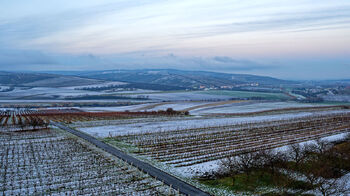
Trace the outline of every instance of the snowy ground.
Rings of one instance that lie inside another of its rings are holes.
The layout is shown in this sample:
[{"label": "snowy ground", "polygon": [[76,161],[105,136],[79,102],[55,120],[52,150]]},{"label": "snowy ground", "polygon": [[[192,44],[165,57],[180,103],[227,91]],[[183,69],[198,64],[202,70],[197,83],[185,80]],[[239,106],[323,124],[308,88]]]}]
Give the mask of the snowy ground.
[{"label": "snowy ground", "polygon": [[126,84],[128,83],[120,82],[104,82],[99,84],[85,85],[77,86],[65,87],[63,87],[67,89],[71,89],[75,90],[73,89],[86,88],[91,88],[102,87],[113,86]]},{"label": "snowy ground", "polygon": [[[34,88],[28,87],[15,87],[15,89],[11,91],[7,92],[0,92],[0,98],[5,99],[36,99],[36,97],[41,97],[39,98],[45,97],[49,98],[51,97],[56,99],[59,98],[64,98],[70,96],[94,95],[110,94],[114,94],[119,93],[117,94],[140,93],[144,93],[155,92],[153,91],[138,89],[134,91],[105,92],[101,91],[102,92],[83,90],[79,88],[88,87],[93,87],[116,84],[115,82],[110,82],[112,83],[105,83],[97,85],[80,86],[64,87],[32,87]],[[135,95],[136,98],[139,95]]]},{"label": "snowy ground", "polygon": [[[82,108],[83,110],[88,111],[123,111],[127,110],[132,111],[145,111],[143,110],[152,111],[165,110],[168,108],[172,108],[175,110],[189,110],[191,115],[198,115],[218,113],[241,113],[261,111],[267,110],[287,108],[296,107],[305,107],[326,106],[319,104],[310,104],[294,102],[265,102],[249,101],[245,101],[234,103],[219,104],[222,102],[195,101],[181,101],[177,102],[163,102],[144,104],[128,106],[114,107],[94,107]],[[217,103],[219,105],[212,106]],[[197,106],[200,108],[192,108]]]},{"label": "snowy ground", "polygon": [[141,107],[142,108],[151,105],[152,105],[152,103],[148,103],[146,104],[141,104],[125,106],[107,107],[84,107],[79,109],[81,109],[88,112],[92,112],[109,111],[123,111],[127,110],[132,111],[139,111]]},{"label": "snowy ground", "polygon": [[120,159],[105,152],[84,141],[63,133],[50,130],[40,130],[33,132],[0,132],[0,166],[0,195],[167,195],[171,190],[171,195],[174,195],[176,191],[162,182],[152,177]]},{"label": "snowy ground", "polygon": [[327,101],[331,101],[346,102],[350,102],[350,95],[326,95],[322,96],[323,99]]},{"label": "snowy ground", "polygon": [[[313,115],[321,115],[333,113],[337,113],[350,112],[350,111],[346,110],[339,110],[335,111],[328,111],[306,112],[302,112],[286,114],[272,115],[261,116],[245,117],[216,118],[195,117],[190,119],[179,118],[171,121],[171,118],[165,119],[160,118],[154,121],[150,120],[140,121],[131,121],[128,123],[124,122],[124,124],[112,125],[89,127],[82,127],[77,129],[82,131],[98,137],[106,137],[112,135],[123,135],[133,133],[148,132],[167,131],[183,129],[206,127],[211,127],[227,125],[232,125],[244,122],[249,122],[270,121],[277,120],[294,118],[299,117],[305,117]],[[218,168],[218,163],[221,161],[217,160],[185,167],[173,168],[176,172],[181,174],[184,178],[190,177],[201,174],[201,173],[210,171]],[[336,135],[330,136],[323,138],[326,140],[333,141],[338,140],[342,138],[347,134],[340,134]],[[288,147],[281,147],[277,150],[286,150]]]},{"label": "snowy ground", "polygon": [[[197,175],[197,176],[206,172],[214,171],[215,170],[219,168],[220,162],[222,160],[214,160],[216,161],[212,161],[194,165],[185,167],[175,167],[174,170],[178,173],[182,174],[185,177],[189,177],[189,178],[193,177]],[[347,135],[349,133],[342,133],[340,134],[339,134],[322,138],[321,140],[333,142],[331,141],[338,141],[344,139]],[[274,150],[280,151],[284,151],[288,150],[288,146],[284,146],[282,147],[277,148]],[[310,141],[299,143],[303,145],[305,144],[316,143],[315,139],[311,141]]]},{"label": "snowy ground", "polygon": [[239,113],[252,112],[268,110],[277,109],[296,107],[305,107],[320,106],[320,104],[310,104],[294,102],[261,102],[263,103],[255,102],[245,102],[241,103],[236,103],[219,106],[215,106],[211,107],[201,108],[194,110],[191,111],[191,114],[200,114],[221,113]]},{"label": "snowy ground", "polygon": [[13,91],[9,92],[0,92],[0,97],[16,98],[32,96],[44,96],[48,97],[53,96],[59,96],[61,97],[70,96],[87,95],[85,94],[91,95],[95,95],[102,94],[99,92],[87,91],[81,90],[77,90],[65,88],[60,88],[42,87],[28,88],[16,87]]},{"label": "snowy ground", "polygon": [[168,108],[173,108],[175,110],[185,110],[191,107],[195,106],[204,105],[209,103],[213,103],[211,102],[178,102],[176,103],[171,103],[158,106],[155,107],[151,110],[156,110],[154,111],[161,110],[166,110]]},{"label": "snowy ground", "polygon": [[164,121],[160,120],[155,122],[136,122],[130,124],[116,125],[111,125],[91,127],[82,127],[77,129],[98,137],[106,137],[112,135],[114,136],[119,135],[123,135],[132,133],[149,132],[166,131],[186,129],[194,128],[209,127],[229,125],[233,125],[238,123],[247,122],[269,121],[285,119],[315,115],[334,113],[349,112],[346,110],[340,110],[336,111],[309,112],[290,113],[290,114],[267,115],[265,116],[241,117],[217,118],[208,118],[180,119]]},{"label": "snowy ground", "polygon": [[222,95],[202,94],[198,92],[194,92],[188,91],[190,92],[178,92],[166,93],[166,92],[147,94],[141,94],[147,96],[152,100],[169,101],[199,101],[218,100],[227,100],[231,98],[230,96]]}]

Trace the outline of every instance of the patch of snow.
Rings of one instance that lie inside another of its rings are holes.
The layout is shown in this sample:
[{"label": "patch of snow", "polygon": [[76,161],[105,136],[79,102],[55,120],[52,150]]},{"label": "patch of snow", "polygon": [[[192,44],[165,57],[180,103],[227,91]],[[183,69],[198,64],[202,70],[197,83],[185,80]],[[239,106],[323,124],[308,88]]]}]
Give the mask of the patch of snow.
[{"label": "patch of snow", "polygon": [[175,110],[184,110],[191,107],[195,106],[204,105],[212,102],[180,102],[176,103],[171,103],[158,106],[157,106],[150,110],[156,110],[154,111],[161,110],[166,110],[168,108],[173,108]]},{"label": "patch of snow", "polygon": [[309,104],[294,102],[266,102],[258,103],[250,102],[246,102],[244,103],[235,103],[227,105],[219,106],[213,106],[205,108],[201,108],[191,111],[191,114],[197,114],[222,113],[237,113],[254,112],[267,110],[278,109],[288,108],[295,107],[308,107],[317,106],[317,104]]},{"label": "patch of snow", "polygon": [[71,89],[75,90],[73,89],[86,88],[93,88],[100,87],[115,86],[119,85],[128,84],[124,82],[104,82],[99,84],[83,85],[77,86],[65,87],[63,87],[67,89]]},{"label": "patch of snow", "polygon": [[127,110],[132,111],[138,111],[138,109],[146,106],[151,105],[148,103],[146,104],[141,104],[125,106],[108,107],[84,107],[79,109],[89,112],[93,112],[108,111],[115,111],[119,112]]},{"label": "patch of snow", "polygon": [[167,93],[161,92],[163,93],[141,94],[147,96],[151,99],[155,100],[168,101],[199,101],[224,100],[228,100],[232,97],[228,96],[222,95],[200,94],[195,92],[188,91],[190,92],[183,92]]},{"label": "patch of snow", "polygon": [[[216,160],[208,162],[207,162],[184,167],[177,167],[173,168],[179,173],[183,175],[182,176],[190,178],[196,176],[198,176],[206,172],[214,171],[218,169],[220,164],[220,160]],[[344,139],[347,135],[349,133],[340,133],[342,134],[338,134],[321,138],[321,140],[330,142],[337,141]],[[287,151],[289,148],[289,146],[283,146],[275,149],[273,150],[280,151]],[[312,140],[310,141],[303,142],[299,143],[302,145],[309,144],[316,144],[316,140]]]}]

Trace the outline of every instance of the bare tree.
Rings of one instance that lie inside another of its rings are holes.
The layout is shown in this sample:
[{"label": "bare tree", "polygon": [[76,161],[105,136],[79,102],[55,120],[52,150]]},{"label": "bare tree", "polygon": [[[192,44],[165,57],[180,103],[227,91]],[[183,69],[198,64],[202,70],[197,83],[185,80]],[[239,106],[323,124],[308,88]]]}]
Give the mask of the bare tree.
[{"label": "bare tree", "polygon": [[287,152],[287,156],[289,160],[294,162],[295,164],[295,169],[297,170],[301,169],[300,168],[301,163],[305,161],[307,157],[308,153],[308,151],[306,149],[307,147],[300,144],[294,144],[290,146]]},{"label": "bare tree", "polygon": [[274,175],[279,168],[284,167],[286,166],[287,158],[287,156],[282,152],[271,150],[265,150],[259,152],[258,156],[260,160],[261,167],[262,167],[271,171],[272,175]]},{"label": "bare tree", "polygon": [[312,184],[312,187],[313,185],[315,191],[319,192],[321,195],[325,196],[342,195],[346,195],[350,193],[350,191],[344,178],[340,177],[326,178],[333,175],[333,173],[328,165],[323,165],[319,163],[312,163],[312,165],[308,168],[308,171],[305,171],[304,174],[308,183]]},{"label": "bare tree", "polygon": [[220,165],[227,169],[232,178],[232,183],[233,185],[235,181],[234,177],[235,175],[240,173],[242,174],[246,174],[247,178],[246,179],[248,182],[252,171],[253,171],[258,168],[262,168],[264,164],[263,153],[259,152],[250,152],[252,153],[247,153],[241,154],[235,157],[229,157],[222,160],[221,161]]},{"label": "bare tree", "polygon": [[37,130],[35,129],[40,126],[44,126],[45,123],[44,122],[42,119],[35,117],[34,117],[30,119],[30,122],[29,122],[33,129],[33,130]]}]

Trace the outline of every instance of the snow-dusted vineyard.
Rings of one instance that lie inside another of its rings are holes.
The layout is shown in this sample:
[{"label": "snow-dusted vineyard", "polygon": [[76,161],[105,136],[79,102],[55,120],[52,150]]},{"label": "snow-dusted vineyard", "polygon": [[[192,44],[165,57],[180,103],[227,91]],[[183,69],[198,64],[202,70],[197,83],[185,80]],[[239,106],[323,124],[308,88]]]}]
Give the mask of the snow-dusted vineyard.
[{"label": "snow-dusted vineyard", "polygon": [[31,115],[32,111],[28,110],[8,110],[4,111],[0,111],[0,131],[19,131],[32,130],[42,128],[47,128],[49,124],[48,120],[46,120],[37,116]]},{"label": "snow-dusted vineyard", "polygon": [[172,195],[177,194],[177,191],[119,159],[109,156],[104,153],[77,139],[58,131],[52,130],[45,129],[37,131],[17,132],[0,132],[0,195],[107,195]]},{"label": "snow-dusted vineyard", "polygon": [[152,132],[172,131],[181,130],[212,127],[223,126],[228,126],[242,123],[271,121],[276,120],[287,120],[293,118],[302,118],[317,115],[335,114],[336,113],[348,112],[348,110],[337,110],[333,111],[324,111],[306,112],[290,113],[269,115],[234,117],[185,117],[181,116],[169,117],[164,116],[151,118],[140,118],[106,121],[92,121],[76,122],[71,124],[79,130],[98,137],[119,136],[129,134],[146,134]]},{"label": "snow-dusted vineyard", "polygon": [[222,113],[240,113],[255,112],[259,111],[270,110],[288,108],[299,108],[306,107],[321,106],[316,104],[312,104],[293,102],[255,102],[251,101],[251,102],[246,101],[248,102],[235,103],[224,105],[201,108],[191,111],[191,114],[201,114]]},{"label": "snow-dusted vineyard", "polygon": [[[0,129],[3,128],[10,129],[10,126],[19,130],[24,130],[23,128],[35,125],[37,127],[37,123],[33,121],[40,121],[40,123],[47,126],[50,121],[54,121],[68,123],[86,121],[109,120],[125,119],[130,118],[144,118],[149,117],[172,116],[181,116],[185,115],[185,112],[174,111],[144,112],[86,112],[76,109],[48,109],[46,110],[22,110],[4,111],[0,111]],[[35,129],[35,127],[32,128]]]},{"label": "snow-dusted vineyard", "polygon": [[312,140],[350,131],[350,113],[331,113],[331,114],[288,119],[289,120],[277,120],[273,121],[244,123],[233,125],[191,129],[172,131],[155,132],[146,134],[137,134],[115,137],[118,140],[130,143],[138,147],[140,154],[149,156],[161,161],[178,167],[194,165],[237,155],[242,153],[266,149],[275,148],[291,144]]}]

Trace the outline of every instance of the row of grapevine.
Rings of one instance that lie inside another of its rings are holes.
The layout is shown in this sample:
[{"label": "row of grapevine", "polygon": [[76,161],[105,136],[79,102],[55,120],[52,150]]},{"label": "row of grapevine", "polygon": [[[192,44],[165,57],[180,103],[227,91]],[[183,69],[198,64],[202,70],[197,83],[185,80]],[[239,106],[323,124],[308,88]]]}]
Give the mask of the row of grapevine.
[{"label": "row of grapevine", "polygon": [[0,195],[179,195],[179,192],[134,167],[119,159],[106,156],[99,151],[76,139],[59,132],[48,129],[44,129],[36,131],[0,133]]},{"label": "row of grapevine", "polygon": [[123,141],[137,146],[140,154],[150,156],[160,161],[179,166],[186,166],[210,161],[237,155],[243,153],[265,149],[269,149],[291,144],[320,138],[350,131],[350,113],[336,113],[332,114],[284,120],[271,121],[264,123],[263,122],[247,123],[228,126],[212,127],[193,129],[162,132],[156,132],[144,134],[135,134],[115,137],[115,139]]}]

